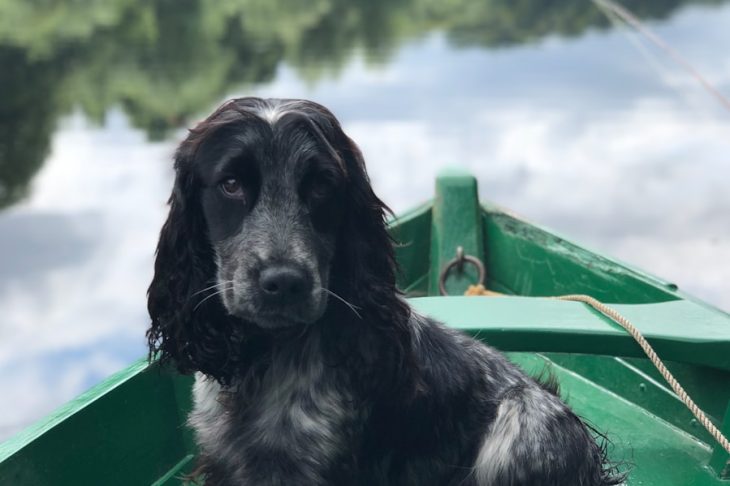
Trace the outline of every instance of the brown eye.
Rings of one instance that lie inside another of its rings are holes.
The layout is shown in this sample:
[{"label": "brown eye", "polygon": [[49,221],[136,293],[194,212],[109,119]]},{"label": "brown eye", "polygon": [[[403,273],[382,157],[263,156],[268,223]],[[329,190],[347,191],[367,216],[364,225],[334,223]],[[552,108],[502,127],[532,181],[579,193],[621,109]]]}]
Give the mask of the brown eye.
[{"label": "brown eye", "polygon": [[225,195],[232,198],[243,199],[245,198],[243,187],[240,180],[233,178],[229,178],[222,181],[220,185],[221,189]]},{"label": "brown eye", "polygon": [[327,177],[320,174],[321,175],[311,175],[306,181],[304,190],[308,197],[317,201],[327,200],[333,192],[334,188],[333,182]]},{"label": "brown eye", "polygon": [[312,196],[316,198],[325,198],[329,194],[330,190],[330,186],[329,182],[323,179],[319,178],[315,178],[311,183],[309,189]]}]

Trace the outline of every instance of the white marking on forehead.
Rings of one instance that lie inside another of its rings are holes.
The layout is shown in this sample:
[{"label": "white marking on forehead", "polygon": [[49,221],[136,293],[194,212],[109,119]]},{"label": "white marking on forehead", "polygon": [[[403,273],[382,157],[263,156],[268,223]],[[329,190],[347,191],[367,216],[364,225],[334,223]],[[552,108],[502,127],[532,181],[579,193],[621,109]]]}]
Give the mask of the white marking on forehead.
[{"label": "white marking on forehead", "polygon": [[274,106],[268,106],[259,111],[258,115],[262,118],[267,121],[272,125],[276,123],[283,114],[285,110],[282,110],[282,105],[278,105]]},{"label": "white marking on forehead", "polygon": [[281,101],[272,105],[270,104],[263,107],[260,107],[257,113],[260,117],[268,122],[273,126],[281,117],[287,113],[297,109],[302,106],[302,102],[299,100],[290,100],[286,101]]}]

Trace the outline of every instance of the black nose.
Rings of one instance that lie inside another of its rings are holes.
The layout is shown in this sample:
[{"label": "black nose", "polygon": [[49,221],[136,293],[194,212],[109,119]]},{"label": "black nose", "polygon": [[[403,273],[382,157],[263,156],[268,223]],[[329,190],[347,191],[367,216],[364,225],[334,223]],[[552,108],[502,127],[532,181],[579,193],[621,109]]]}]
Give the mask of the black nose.
[{"label": "black nose", "polygon": [[309,293],[311,285],[305,273],[301,270],[295,267],[278,265],[269,267],[262,271],[259,278],[259,285],[265,297],[270,300],[281,301],[300,299]]}]

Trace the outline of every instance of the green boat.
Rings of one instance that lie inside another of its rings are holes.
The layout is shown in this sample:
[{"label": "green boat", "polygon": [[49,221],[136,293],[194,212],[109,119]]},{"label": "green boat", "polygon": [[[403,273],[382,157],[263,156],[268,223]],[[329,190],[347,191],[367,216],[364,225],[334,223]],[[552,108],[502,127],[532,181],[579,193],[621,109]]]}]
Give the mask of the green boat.
[{"label": "green boat", "polygon": [[[586,249],[491,204],[478,201],[476,180],[469,175],[452,169],[437,178],[435,199],[394,219],[391,223],[392,234],[399,243],[396,251],[402,270],[398,281],[415,308],[498,347],[529,373],[537,374],[547,367],[558,377],[564,398],[581,416],[611,438],[610,458],[625,462],[630,471],[626,485],[671,486],[730,485],[729,455],[702,427],[656,371],[631,336],[605,316],[583,304],[539,297],[586,293],[616,309],[639,328],[704,412],[727,436],[730,431],[730,315],[679,291],[676,286]],[[195,446],[185,421],[190,405],[191,377],[178,375],[143,359],[111,377],[0,446],[0,485],[180,485],[180,477],[190,471],[195,461]],[[480,279],[480,263],[486,271],[485,287],[506,295],[495,297],[466,297],[463,290]],[[448,297],[439,296],[441,279]],[[454,260],[458,247],[465,257]]]}]

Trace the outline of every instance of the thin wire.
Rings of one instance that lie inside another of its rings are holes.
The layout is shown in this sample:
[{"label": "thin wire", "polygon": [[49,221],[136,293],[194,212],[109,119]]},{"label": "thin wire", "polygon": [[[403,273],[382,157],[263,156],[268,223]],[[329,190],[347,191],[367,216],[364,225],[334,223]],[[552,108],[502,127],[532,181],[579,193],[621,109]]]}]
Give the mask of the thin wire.
[{"label": "thin wire", "polygon": [[597,6],[603,10],[609,10],[634,28],[651,42],[663,50],[678,64],[683,68],[692,76],[714,97],[730,112],[730,100],[726,97],[717,89],[700,73],[677,51],[668,44],[660,37],[643,24],[638,18],[625,8],[612,0],[592,0]]}]

